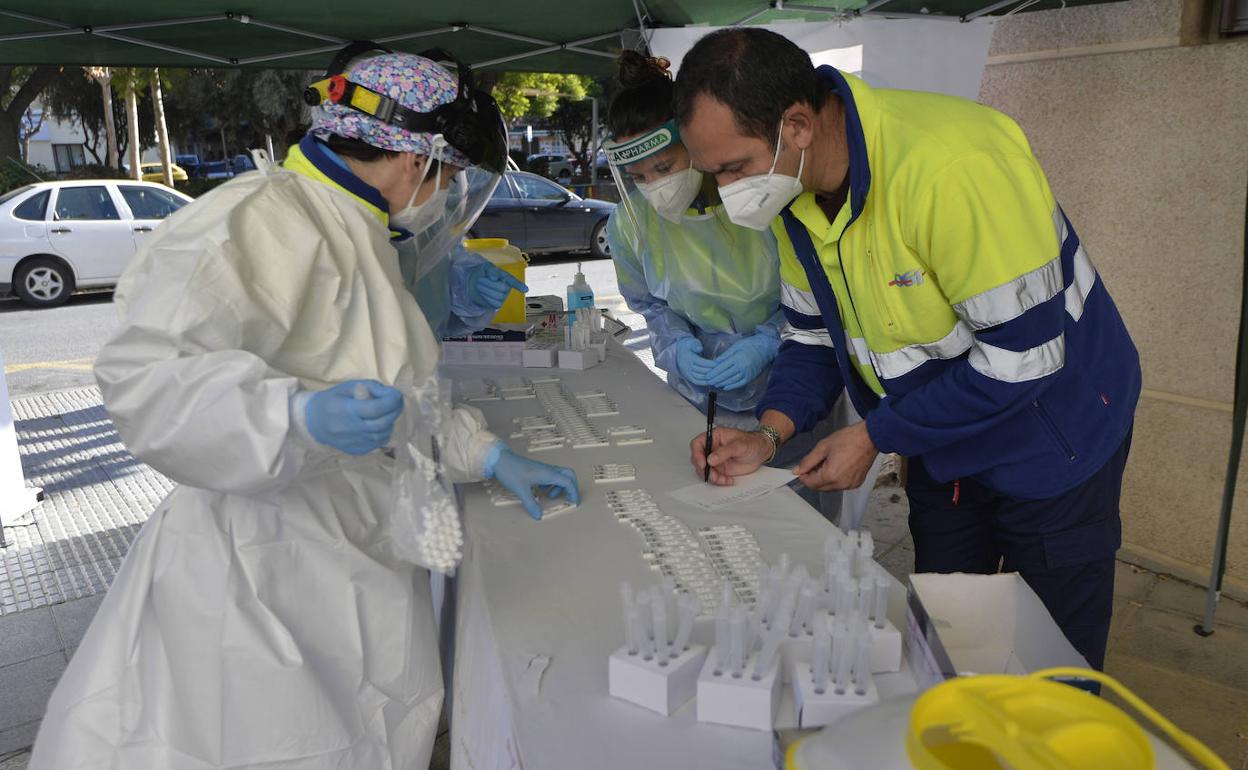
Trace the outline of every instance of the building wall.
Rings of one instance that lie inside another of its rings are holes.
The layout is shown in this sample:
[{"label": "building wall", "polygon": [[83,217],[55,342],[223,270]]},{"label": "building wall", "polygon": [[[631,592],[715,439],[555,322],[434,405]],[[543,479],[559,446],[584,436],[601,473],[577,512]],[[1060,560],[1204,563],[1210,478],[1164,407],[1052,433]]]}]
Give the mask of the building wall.
[{"label": "building wall", "polygon": [[[1199,580],[1207,579],[1227,462],[1244,251],[1245,193],[1248,182],[1248,40],[1181,46],[1180,42],[1201,38],[1182,0],[1130,0],[1115,3],[1017,15],[997,22],[980,100],[1014,117],[1027,133],[1054,189],[1123,314],[1141,353],[1145,390],[1139,408],[1122,503],[1125,557]],[[1248,473],[1242,473],[1228,561],[1231,593],[1248,594]]]}]

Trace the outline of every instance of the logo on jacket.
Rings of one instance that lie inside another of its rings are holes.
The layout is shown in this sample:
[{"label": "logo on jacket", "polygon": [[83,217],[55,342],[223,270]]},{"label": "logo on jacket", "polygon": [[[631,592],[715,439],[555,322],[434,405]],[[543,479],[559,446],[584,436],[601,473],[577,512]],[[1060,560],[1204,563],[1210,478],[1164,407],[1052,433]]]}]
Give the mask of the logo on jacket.
[{"label": "logo on jacket", "polygon": [[906,287],[922,285],[924,272],[921,270],[914,270],[900,274],[895,274],[894,279],[887,284],[890,286]]}]

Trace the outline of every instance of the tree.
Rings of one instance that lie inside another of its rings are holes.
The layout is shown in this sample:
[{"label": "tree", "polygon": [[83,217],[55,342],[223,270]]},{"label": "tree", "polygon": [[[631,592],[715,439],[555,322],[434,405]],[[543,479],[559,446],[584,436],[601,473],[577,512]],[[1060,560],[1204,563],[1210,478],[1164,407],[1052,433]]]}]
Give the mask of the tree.
[{"label": "tree", "polygon": [[280,156],[285,154],[287,134],[308,122],[307,108],[301,98],[307,84],[316,79],[316,73],[285,70],[200,69],[185,71],[180,79],[168,88],[165,99],[166,113],[170,131],[176,135],[202,137],[210,131],[221,136],[226,146],[222,151],[231,155],[229,148],[242,149],[264,145],[267,137],[272,139],[275,152]]},{"label": "tree", "polygon": [[171,149],[165,115],[161,85],[161,78],[159,69],[153,69],[151,75],[149,86],[151,94],[156,132],[161,161],[163,182],[170,187],[174,186],[172,167]]},{"label": "tree", "polygon": [[506,121],[511,124],[527,116],[536,119],[548,118],[554,113],[561,99],[577,101],[585,98],[587,87],[594,81],[585,76],[571,74],[516,72],[507,72],[499,75],[491,91]]},{"label": "tree", "polygon": [[[114,128],[114,157],[124,157],[129,146],[128,125],[124,100],[111,98],[111,83],[104,92],[99,78],[105,75],[98,72],[92,74],[93,68],[67,67],[46,87],[42,100],[45,107],[54,115],[66,119],[76,118],[80,121],[86,140],[86,150],[97,164],[103,163],[98,148],[108,131],[108,119],[110,115]],[[138,103],[140,148],[151,147],[155,129],[151,100],[143,98]],[[118,73],[125,75],[126,71],[114,68],[105,76],[115,84]],[[102,93],[106,93],[111,110],[107,108]]]},{"label": "tree", "polygon": [[579,101],[561,100],[551,116],[544,122],[547,127],[559,132],[564,142],[593,182],[594,178],[594,162],[590,156],[596,154],[597,147],[591,147],[594,135],[592,120],[593,110],[592,98],[597,98],[599,105],[599,125],[597,134],[600,142],[605,135],[603,123],[612,85],[609,80],[586,78],[585,98]]},{"label": "tree", "polygon": [[21,160],[21,146],[20,133],[22,119],[31,105],[48,83],[54,79],[60,68],[52,65],[41,65],[34,67],[21,67],[13,65],[0,65],[0,159],[9,158]]},{"label": "tree", "polygon": [[[110,70],[106,67],[85,67],[84,72],[88,78],[99,84],[101,90],[103,107],[102,111],[106,133],[106,147],[107,165],[112,168],[119,168],[119,161],[117,135],[113,107]],[[99,158],[94,149],[94,136],[88,145],[94,158],[99,162]],[[84,120],[84,135],[88,132]]]},{"label": "tree", "polygon": [[47,112],[45,108],[37,111],[29,107],[23,116],[20,128],[20,139],[22,158],[23,162],[29,162],[30,146],[30,140],[41,130],[46,118]]}]

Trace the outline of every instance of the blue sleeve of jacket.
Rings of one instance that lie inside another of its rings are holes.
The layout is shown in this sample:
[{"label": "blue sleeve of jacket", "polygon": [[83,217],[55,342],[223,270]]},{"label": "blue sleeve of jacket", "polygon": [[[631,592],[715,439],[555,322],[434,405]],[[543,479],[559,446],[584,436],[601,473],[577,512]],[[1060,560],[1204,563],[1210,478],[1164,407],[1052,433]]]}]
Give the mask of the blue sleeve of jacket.
[{"label": "blue sleeve of jacket", "polygon": [[629,308],[643,316],[646,321],[656,366],[665,371],[676,371],[674,343],[685,337],[695,336],[692,327],[687,320],[670,308],[666,302],[651,294],[646,283],[641,258],[634,250],[629,239],[620,236],[614,212],[610,219],[607,232],[617,276],[619,290]]},{"label": "blue sleeve of jacket", "polygon": [[766,410],[776,410],[786,415],[794,423],[797,433],[810,430],[831,411],[844,386],[843,376],[837,363],[834,349],[826,345],[799,341],[802,328],[814,329],[822,325],[817,317],[805,316],[787,307],[781,308],[790,326],[789,338],[781,342],[777,357],[773,363],[766,391],[756,408],[756,416],[761,417]]}]

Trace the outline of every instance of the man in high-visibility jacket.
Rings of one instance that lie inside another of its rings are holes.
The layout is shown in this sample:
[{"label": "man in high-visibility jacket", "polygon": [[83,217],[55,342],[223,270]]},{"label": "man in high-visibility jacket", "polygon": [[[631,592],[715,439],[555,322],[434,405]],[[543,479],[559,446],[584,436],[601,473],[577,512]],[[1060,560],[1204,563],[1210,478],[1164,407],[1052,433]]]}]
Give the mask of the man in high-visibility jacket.
[{"label": "man in high-visibility jacket", "polygon": [[878,451],[909,457],[907,491],[918,572],[1021,572],[1071,641],[1093,666],[1102,667],[1111,613],[1115,552],[1120,544],[1119,495],[1141,381],[1138,354],[1109,294],[1052,193],[1023,133],[1010,118],[974,102],[935,94],[878,89],[830,67],[814,68],[806,54],[789,40],[761,29],[739,28],[709,34],[685,56],[676,82],[675,109],[694,167],[715,176],[728,214],[737,224],[771,228],[779,240],[783,308],[787,322],[754,433],[717,429],[709,459],[700,436],[692,442],[692,461],[700,474],[708,460],[719,485],[760,466],[793,432],[810,429],[845,386],[865,421],[822,440],[795,468],[804,484],[817,489],[856,488]]}]

